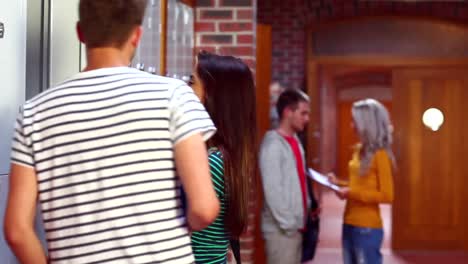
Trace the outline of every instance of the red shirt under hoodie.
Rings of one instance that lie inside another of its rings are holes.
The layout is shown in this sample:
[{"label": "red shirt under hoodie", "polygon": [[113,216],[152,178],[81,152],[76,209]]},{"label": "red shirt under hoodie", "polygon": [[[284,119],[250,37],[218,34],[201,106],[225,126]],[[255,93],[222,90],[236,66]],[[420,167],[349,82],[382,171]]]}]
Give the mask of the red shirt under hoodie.
[{"label": "red shirt under hoodie", "polygon": [[[307,218],[307,193],[305,169],[304,164],[302,159],[302,155],[300,149],[299,144],[296,138],[292,136],[288,136],[281,133],[280,133],[289,144],[295,156],[297,167],[299,178],[300,185],[302,193],[302,197],[304,214],[304,220],[308,219]],[[305,225],[306,221],[304,221],[304,227],[299,231],[304,231],[305,229]]]}]

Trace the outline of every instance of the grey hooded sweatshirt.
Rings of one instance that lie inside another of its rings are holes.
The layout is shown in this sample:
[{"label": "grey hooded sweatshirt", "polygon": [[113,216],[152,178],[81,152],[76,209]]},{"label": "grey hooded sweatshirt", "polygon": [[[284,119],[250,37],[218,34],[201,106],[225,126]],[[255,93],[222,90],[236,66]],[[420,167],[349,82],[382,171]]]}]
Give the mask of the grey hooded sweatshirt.
[{"label": "grey hooded sweatshirt", "polygon": [[[296,160],[292,149],[286,139],[275,130],[267,132],[261,144],[259,161],[264,195],[264,203],[262,213],[262,232],[266,233],[271,232],[282,232],[287,234],[291,234],[304,227],[304,214],[301,190]],[[298,140],[301,151],[303,162],[305,164],[304,152],[299,140]],[[310,200],[307,196],[307,208],[310,209]]]}]

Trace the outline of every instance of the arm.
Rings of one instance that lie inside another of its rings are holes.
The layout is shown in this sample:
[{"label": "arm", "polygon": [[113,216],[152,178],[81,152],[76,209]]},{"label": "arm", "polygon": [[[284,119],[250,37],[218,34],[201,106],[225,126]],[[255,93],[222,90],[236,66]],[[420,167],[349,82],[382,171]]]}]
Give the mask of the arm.
[{"label": "arm", "polygon": [[209,171],[207,153],[202,135],[198,133],[190,136],[177,143],[175,147],[175,158],[177,170],[187,196],[188,210],[188,220],[190,227],[194,230],[201,230],[213,222],[219,213],[219,202],[216,196]]},{"label": "arm", "polygon": [[271,210],[274,218],[282,230],[291,230],[293,228],[288,220],[290,216],[289,204],[287,204],[288,199],[284,196],[288,195],[282,187],[282,182],[281,180],[284,175],[282,175],[280,155],[281,151],[279,148],[278,142],[264,142],[261,147],[259,161],[264,195],[266,202]]},{"label": "arm", "polygon": [[9,179],[9,188],[8,199],[4,222],[4,232],[6,240],[14,253],[21,263],[26,264],[43,264],[47,263],[46,254],[34,229],[34,221],[36,209],[37,193],[37,181],[35,172],[33,168],[12,163]]},{"label": "arm", "polygon": [[349,181],[339,179],[335,179],[337,180],[333,183],[335,184],[342,187],[346,187],[349,186]]},{"label": "arm", "polygon": [[349,186],[349,182],[345,180],[342,180],[336,177],[334,173],[328,173],[327,176],[330,183],[337,185],[341,187],[345,187]]},{"label": "arm", "polygon": [[174,89],[169,102],[170,116],[170,127],[171,135],[175,148],[175,156],[176,168],[186,194],[187,202],[187,216],[189,224],[192,230],[200,230],[212,223],[218,214],[220,206],[214,190],[208,166],[208,157],[206,147],[204,141],[210,138],[216,130],[213,123],[205,109],[196,96],[191,88],[185,85],[182,85]]},{"label": "arm", "polygon": [[377,168],[378,189],[374,190],[356,190],[350,189],[347,198],[368,203],[392,203],[394,195],[393,190],[393,183],[391,167],[391,162],[388,156],[384,150],[380,150],[376,152],[374,160]]},{"label": "arm", "polygon": [[322,188],[317,183],[312,180],[307,179],[308,182],[310,182],[311,190],[312,193],[310,194],[311,198],[315,199],[315,200],[317,204],[317,208],[316,209],[310,212],[312,217],[314,218],[321,214],[322,206]]}]

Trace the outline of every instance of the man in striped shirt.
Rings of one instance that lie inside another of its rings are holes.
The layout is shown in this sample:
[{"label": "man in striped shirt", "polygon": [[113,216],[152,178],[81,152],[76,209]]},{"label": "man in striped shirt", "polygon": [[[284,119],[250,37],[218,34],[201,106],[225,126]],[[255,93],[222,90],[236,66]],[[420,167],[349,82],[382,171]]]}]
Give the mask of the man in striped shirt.
[{"label": "man in striped shirt", "polygon": [[[219,206],[210,177],[205,142],[215,131],[214,125],[193,91],[181,81],[148,74],[128,67],[142,33],[141,25],[147,0],[80,0],[80,18],[77,29],[80,40],[86,44],[88,64],[84,71],[26,102],[17,119],[12,151],[9,195],[4,225],[7,242],[22,263],[193,263],[192,250],[180,199],[180,180],[187,194],[188,204],[187,218],[191,229],[199,230],[211,223],[219,213]],[[46,255],[34,231],[33,223],[36,201],[40,203],[47,240],[49,256]]]}]

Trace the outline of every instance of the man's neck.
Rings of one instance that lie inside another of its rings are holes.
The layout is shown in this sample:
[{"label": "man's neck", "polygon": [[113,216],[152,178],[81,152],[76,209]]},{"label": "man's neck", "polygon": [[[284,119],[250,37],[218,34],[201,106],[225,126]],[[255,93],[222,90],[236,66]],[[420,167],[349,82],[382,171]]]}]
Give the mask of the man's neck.
[{"label": "man's neck", "polygon": [[284,122],[281,122],[279,125],[278,129],[277,129],[280,134],[287,136],[294,136],[296,132],[292,129],[290,125]]},{"label": "man's neck", "polygon": [[106,47],[104,48],[92,48],[87,50],[87,65],[84,71],[88,71],[103,68],[117,67],[128,66],[130,63],[130,61],[122,50],[116,48]]}]

